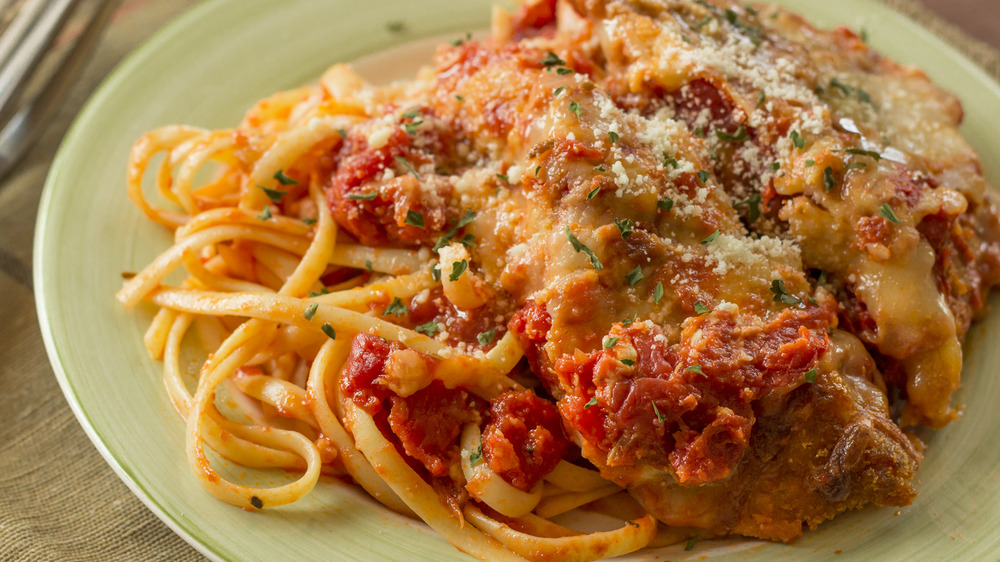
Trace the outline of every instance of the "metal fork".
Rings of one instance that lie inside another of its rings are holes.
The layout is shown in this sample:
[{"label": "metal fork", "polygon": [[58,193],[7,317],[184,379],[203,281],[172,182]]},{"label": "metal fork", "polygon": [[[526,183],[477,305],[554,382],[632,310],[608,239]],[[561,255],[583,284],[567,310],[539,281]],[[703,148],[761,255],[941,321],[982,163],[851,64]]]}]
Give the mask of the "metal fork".
[{"label": "metal fork", "polygon": [[121,0],[98,0],[82,18],[80,31],[68,37],[67,45],[59,49],[63,57],[54,62],[49,60],[56,38],[67,29],[67,25],[82,2],[78,0],[0,0],[0,105],[0,180],[6,175],[40,134],[67,93],[71,84],[88,59],[102,32]]}]

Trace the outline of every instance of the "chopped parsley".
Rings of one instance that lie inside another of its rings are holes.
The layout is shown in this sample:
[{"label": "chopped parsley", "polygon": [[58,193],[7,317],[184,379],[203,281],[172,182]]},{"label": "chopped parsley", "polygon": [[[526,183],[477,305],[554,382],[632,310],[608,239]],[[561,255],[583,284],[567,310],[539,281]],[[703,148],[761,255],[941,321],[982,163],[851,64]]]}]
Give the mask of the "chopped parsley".
[{"label": "chopped parsley", "polygon": [[399,163],[410,173],[419,180],[421,177],[417,171],[413,167],[409,161],[404,157],[400,156],[396,156],[395,160]]},{"label": "chopped parsley", "polygon": [[695,535],[688,539],[684,549],[685,551],[689,551],[693,549],[695,545],[699,538],[699,537],[696,533]]},{"label": "chopped parsley", "polygon": [[665,196],[660,198],[657,202],[657,207],[667,212],[671,210],[673,206],[673,200],[670,198]]},{"label": "chopped parsley", "polygon": [[614,224],[619,230],[621,234],[623,240],[627,240],[633,233],[632,229],[634,225],[633,221],[629,219],[614,219]]},{"label": "chopped parsley", "polygon": [[346,129],[340,128],[338,130],[337,128],[337,133],[342,137],[340,138],[346,139],[347,137],[347,133]]},{"label": "chopped parsley", "polygon": [[694,311],[700,315],[712,312],[713,309],[710,308],[700,301],[697,301],[694,305]]},{"label": "chopped parsley", "polygon": [[713,20],[712,16],[707,16],[695,24],[692,28],[695,31],[700,31],[701,28],[708,24]]},{"label": "chopped parsley", "polygon": [[433,337],[435,333],[439,330],[439,324],[435,321],[432,320],[428,322],[417,326],[413,329],[418,332],[426,335],[429,337]]},{"label": "chopped parsley", "polygon": [[780,170],[781,166],[780,162],[779,161],[775,161],[770,165],[769,170],[771,174],[775,173]]},{"label": "chopped parsley", "polygon": [[831,151],[837,153],[835,152],[871,157],[877,161],[881,160],[882,157],[880,153],[873,151],[866,150],[858,148],[846,148],[848,149],[836,150]]},{"label": "chopped parsley", "polygon": [[594,167],[593,170],[601,172],[605,172],[607,170],[602,166],[604,165],[598,165]]},{"label": "chopped parsley", "polygon": [[811,384],[815,382],[817,378],[818,374],[817,368],[814,368],[807,372],[804,376],[806,382]]},{"label": "chopped parsley", "polygon": [[390,315],[400,316],[408,313],[408,309],[398,297],[393,299],[393,301],[386,308],[381,316],[384,317]]},{"label": "chopped parsley", "polygon": [[698,170],[697,175],[698,179],[701,184],[705,184],[710,177],[710,172],[706,170]]},{"label": "chopped parsley", "polygon": [[285,174],[283,170],[278,170],[272,177],[279,182],[283,186],[292,186],[299,185],[299,183]]},{"label": "chopped parsley", "polygon": [[612,144],[615,143],[620,139],[620,135],[614,131],[610,131],[609,130],[608,135],[609,140]]},{"label": "chopped parsley", "polygon": [[716,131],[716,136],[720,141],[729,142],[743,142],[749,139],[745,125],[741,125],[736,132],[731,134],[724,131]]},{"label": "chopped parsley", "polygon": [[603,343],[604,349],[611,349],[620,341],[620,337],[611,337],[606,339]]},{"label": "chopped parsley", "polygon": [[416,134],[419,127],[423,122],[422,120],[418,120],[404,125],[404,129],[408,134],[412,135]]},{"label": "chopped parsley", "polygon": [[449,276],[449,281],[456,282],[460,277],[466,270],[468,266],[468,261],[464,259],[458,262],[454,262],[452,266],[452,270]]},{"label": "chopped parsley", "polygon": [[638,266],[626,275],[626,279],[630,287],[635,287],[636,284],[644,278],[641,267]]},{"label": "chopped parsley", "polygon": [[702,375],[704,375],[702,368],[700,364],[696,364],[685,368],[685,371],[693,372]]},{"label": "chopped parsley", "polygon": [[760,207],[762,202],[762,197],[759,193],[755,193],[746,199],[738,202],[733,205],[736,207],[747,206],[748,210],[747,218],[749,223],[753,223],[760,217],[761,213]]},{"label": "chopped parsley", "polygon": [[[477,213],[471,210],[467,210],[465,214],[454,227],[438,239],[436,243],[431,249],[436,252],[439,251],[442,247],[447,246],[457,233],[459,229],[471,223],[476,217]],[[461,241],[467,245],[471,245],[471,238],[467,243],[465,239]],[[467,235],[468,237],[472,235]]]},{"label": "chopped parsley", "polygon": [[877,109],[880,107],[872,101],[870,95],[865,90],[842,83],[838,78],[834,77],[830,79],[829,88],[839,90],[843,95],[848,96],[854,95],[860,101],[868,104]]},{"label": "chopped parsley", "polygon": [[714,241],[718,238],[721,233],[721,229],[718,229],[715,231],[706,238],[701,241],[701,245],[707,245]]},{"label": "chopped parsley", "polygon": [[623,364],[627,366],[634,366],[636,362],[634,359],[630,359],[626,358],[624,359],[619,359],[619,361]]},{"label": "chopped parsley", "polygon": [[797,130],[793,130],[790,135],[790,137],[794,145],[798,149],[802,149],[805,145],[805,139],[799,134]]},{"label": "chopped parsley", "polygon": [[655,403],[653,401],[652,405],[654,413],[660,423],[664,423],[667,419],[666,416],[662,415],[658,409]]},{"label": "chopped parsley", "polygon": [[565,61],[561,59],[558,55],[551,51],[547,51],[546,55],[540,61],[542,65],[548,68],[565,65]]},{"label": "chopped parsley", "polygon": [[664,290],[662,282],[658,282],[654,290],[653,299],[654,297],[654,303],[657,305],[662,298],[664,294]]},{"label": "chopped parsley", "polygon": [[472,36],[471,32],[467,32],[465,37],[455,39],[450,42],[451,46],[456,47],[461,46],[465,42],[471,40]]},{"label": "chopped parsley", "polygon": [[888,203],[884,203],[880,209],[880,215],[895,224],[900,224],[900,221]]},{"label": "chopped parsley", "polygon": [[601,190],[601,186],[597,186],[597,187],[592,190],[592,191],[588,193],[587,198],[588,200],[592,199],[599,194]]},{"label": "chopped parsley", "polygon": [[336,333],[333,327],[328,323],[324,323],[321,327],[321,331],[331,339],[336,340]]},{"label": "chopped parsley", "polygon": [[751,27],[738,20],[737,14],[731,9],[726,9],[725,14],[725,18],[732,26],[745,32],[755,47],[759,47],[762,42],[764,31],[760,28]]},{"label": "chopped parsley", "polygon": [[569,104],[568,108],[570,112],[576,114],[578,120],[582,120],[582,108],[579,103],[572,99]]},{"label": "chopped parsley", "polygon": [[827,166],[824,170],[824,179],[825,191],[828,192],[836,185],[832,167]]},{"label": "chopped parsley", "polygon": [[424,219],[423,215],[419,212],[411,210],[408,210],[404,222],[406,224],[420,228],[424,229]]},{"label": "chopped parsley", "polygon": [[496,177],[502,180],[507,183],[509,183],[509,176],[505,174],[496,173]]},{"label": "chopped parsley", "polygon": [[700,127],[696,128],[693,134],[697,137],[703,139],[705,139],[706,135],[704,127]]},{"label": "chopped parsley", "polygon": [[316,224],[317,220],[318,219],[310,218],[304,218],[306,219],[302,219],[302,222],[308,226],[312,226],[312,225]]},{"label": "chopped parsley", "polygon": [[572,69],[564,67],[561,67],[556,69],[556,73],[559,75],[565,75],[575,73]]},{"label": "chopped parsley", "polygon": [[494,328],[491,327],[490,329],[477,335],[477,340],[480,345],[484,346],[488,345],[494,341],[496,333]]},{"label": "chopped parsley", "polygon": [[780,302],[794,306],[802,304],[802,300],[788,293],[784,281],[780,279],[773,280],[771,285],[770,290],[774,295],[773,302]]},{"label": "chopped parsley", "polygon": [[287,191],[272,189],[263,186],[258,184],[257,187],[261,189],[267,196],[270,200],[276,203],[280,202],[285,194],[287,194]]},{"label": "chopped parsley", "polygon": [[663,166],[665,167],[669,166],[675,169],[679,168],[679,163],[677,159],[666,154],[666,152],[663,152]]},{"label": "chopped parsley", "polygon": [[349,200],[372,200],[378,195],[378,191],[376,190],[366,193],[353,193],[347,196]]},{"label": "chopped parsley", "polygon": [[811,167],[815,165],[815,160],[813,159],[807,159],[805,162],[805,167]]},{"label": "chopped parsley", "polygon": [[596,396],[594,396],[585,404],[584,409],[588,409],[593,406],[597,405],[597,400]]},{"label": "chopped parsley", "polygon": [[[311,298],[317,297],[322,295],[329,294],[330,292],[326,287],[322,287],[321,291],[317,292],[310,291],[309,296]],[[311,316],[309,319],[312,320]]]},{"label": "chopped parsley", "polygon": [[470,453],[469,460],[470,466],[476,466],[482,459],[483,454],[482,451],[482,445],[480,444],[475,451]]},{"label": "chopped parsley", "polygon": [[566,235],[575,251],[578,253],[582,252],[589,257],[590,260],[595,269],[602,270],[603,266],[601,262],[594,252],[581,242],[579,240],[572,232],[568,226],[565,229]]},{"label": "chopped parsley", "polygon": [[553,91],[553,96],[557,96],[563,91],[566,89],[566,86],[562,86],[557,88]]},{"label": "chopped parsley", "polygon": [[303,312],[303,317],[309,321],[313,321],[312,320],[316,313],[318,308],[318,303],[313,303]]},{"label": "chopped parsley", "polygon": [[439,263],[431,266],[431,274],[434,281],[439,282],[441,281],[441,272]]},{"label": "chopped parsley", "polygon": [[272,218],[272,214],[269,206],[265,206],[262,211],[257,217],[261,220],[266,221]]},{"label": "chopped parsley", "polygon": [[758,100],[756,107],[758,109],[765,103],[766,99],[765,93],[764,91],[760,91],[759,93]]},{"label": "chopped parsley", "polygon": [[373,266],[371,260],[366,260],[365,263],[366,268],[369,272],[373,272]]}]

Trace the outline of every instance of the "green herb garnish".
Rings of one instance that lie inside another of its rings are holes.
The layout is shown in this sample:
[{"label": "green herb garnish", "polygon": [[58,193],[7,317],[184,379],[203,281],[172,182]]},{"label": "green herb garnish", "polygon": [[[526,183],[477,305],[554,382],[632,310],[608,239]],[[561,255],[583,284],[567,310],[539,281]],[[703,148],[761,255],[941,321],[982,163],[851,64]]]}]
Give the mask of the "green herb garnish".
[{"label": "green herb garnish", "polygon": [[781,302],[790,305],[795,306],[802,303],[801,299],[789,294],[786,289],[785,284],[783,280],[777,279],[778,280],[773,280],[771,285],[770,290],[774,295],[773,302]]},{"label": "green herb garnish", "polygon": [[452,270],[449,276],[449,281],[456,282],[460,277],[466,270],[468,266],[468,261],[464,259],[458,262],[454,262],[452,266]]},{"label": "green herb garnish", "polygon": [[378,191],[376,190],[366,193],[353,193],[347,196],[349,200],[372,200],[378,195]]},{"label": "green herb garnish", "polygon": [[598,270],[604,269],[601,262],[594,252],[581,242],[579,240],[572,232],[567,225],[565,232],[572,246],[577,253],[582,252],[588,256],[594,268]]},{"label": "green herb garnish", "polygon": [[333,327],[328,323],[324,323],[321,327],[321,331],[331,339],[336,340],[336,333]]},{"label": "green herb garnish", "polygon": [[405,224],[413,226],[424,229],[424,219],[423,215],[419,212],[411,210],[408,210],[404,222]]},{"label": "green herb garnish", "polygon": [[426,335],[429,337],[433,337],[435,333],[439,330],[439,324],[433,320],[426,323],[417,326],[413,329],[418,332]]},{"label": "green herb garnish", "polygon": [[315,315],[319,306],[318,303],[313,303],[304,311],[303,316],[309,321],[311,321]]},{"label": "green herb garnish", "polygon": [[634,287],[638,282],[645,278],[643,274],[640,266],[638,266],[626,275],[626,279],[630,287]]},{"label": "green herb garnish", "polygon": [[880,215],[895,224],[900,224],[900,221],[888,203],[884,203],[880,209]]},{"label": "green herb garnish", "polygon": [[627,240],[633,233],[632,229],[634,225],[632,220],[628,219],[614,219],[614,224],[619,230],[621,234],[623,240]]},{"label": "green herb garnish", "polygon": [[495,328],[490,327],[490,329],[477,335],[477,340],[480,345],[484,346],[488,345],[494,341],[495,337]]},{"label": "green herb garnish", "polygon": [[276,203],[280,202],[285,194],[287,194],[287,191],[272,189],[263,186],[258,184],[257,187],[261,189],[267,196],[270,200]]},{"label": "green herb garnish", "polygon": [[396,156],[395,160],[399,163],[410,173],[419,180],[421,177],[417,171],[413,167],[409,161],[404,157],[400,156]]},{"label": "green herb garnish", "polygon": [[381,316],[384,317],[390,315],[400,316],[408,313],[408,310],[399,297],[393,299],[393,301],[386,308]]},{"label": "green herb garnish", "polygon": [[279,182],[283,186],[292,186],[299,185],[299,183],[285,174],[283,170],[278,170],[272,177]]}]

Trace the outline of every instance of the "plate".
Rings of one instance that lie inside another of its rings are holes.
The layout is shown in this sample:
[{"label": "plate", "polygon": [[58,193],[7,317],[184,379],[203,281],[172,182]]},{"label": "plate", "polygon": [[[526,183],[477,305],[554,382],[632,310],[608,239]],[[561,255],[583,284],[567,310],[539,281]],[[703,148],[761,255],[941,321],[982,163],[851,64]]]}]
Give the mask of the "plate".
[{"label": "plate", "polygon": [[[137,271],[170,243],[169,233],[147,222],[125,197],[125,169],[130,145],[146,130],[175,122],[213,128],[232,127],[257,98],[315,79],[331,63],[352,60],[410,42],[488,27],[490,8],[487,0],[384,0],[362,3],[338,0],[210,0],[174,21],[128,58],[95,93],[67,135],[48,176],[40,209],[34,252],[36,301],[47,350],[62,389],[77,417],[108,463],[147,506],[198,550],[215,560],[334,559],[462,560],[468,558],[421,525],[387,512],[354,488],[334,480],[324,480],[303,502],[252,514],[215,500],[190,476],[183,449],[183,424],[168,402],[158,365],[147,357],[141,339],[153,312],[146,306],[129,313],[113,299],[122,271]],[[716,555],[722,558],[821,560],[840,554],[867,559],[975,559],[1000,552],[1000,448],[994,445],[1000,419],[993,397],[1000,396],[1000,379],[992,373],[1000,361],[1000,314],[995,313],[970,331],[963,388],[957,396],[967,411],[963,419],[928,437],[927,458],[918,476],[919,496],[910,508],[872,508],[840,516],[791,546],[745,541],[704,542],[688,553],[678,546],[663,553],[675,559]],[[866,29],[875,48],[902,62],[917,64],[963,99],[967,117],[963,132],[982,155],[1000,155],[1000,87],[951,47],[901,15],[871,0],[784,0],[820,26],[843,24]],[[407,49],[369,60],[374,67],[408,70]],[[990,183],[1000,186],[1000,158],[983,159]]]}]

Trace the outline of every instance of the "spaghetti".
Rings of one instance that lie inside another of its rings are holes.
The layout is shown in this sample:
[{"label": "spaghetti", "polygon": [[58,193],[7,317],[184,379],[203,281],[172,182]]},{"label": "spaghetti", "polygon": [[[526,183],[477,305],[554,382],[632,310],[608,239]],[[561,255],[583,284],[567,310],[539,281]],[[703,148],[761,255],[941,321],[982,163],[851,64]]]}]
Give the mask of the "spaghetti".
[{"label": "spaghetti", "polygon": [[[1000,281],[1000,230],[973,151],[954,132],[961,110],[922,76],[875,55],[850,31],[819,32],[788,11],[722,1],[527,1],[514,15],[496,11],[489,41],[457,40],[412,82],[374,88],[340,64],[313,84],[258,101],[236,129],[215,131],[172,125],[148,133],[132,148],[127,195],[148,218],[175,232],[175,244],[126,282],[116,296],[128,308],[146,300],[160,308],[144,338],[151,357],[162,361],[167,393],[186,424],[186,453],[193,474],[213,496],[249,511],[284,505],[302,498],[326,475],[345,475],[395,512],[418,517],[458,548],[485,560],[596,559],[699,536],[738,534],[788,541],[847,508],[910,503],[920,453],[906,425],[942,426],[957,415],[950,403],[961,369],[961,339],[990,287]],[[227,479],[213,465],[208,451],[244,467],[285,469],[298,477],[283,485],[263,489]],[[584,534],[552,519],[583,507],[618,519],[618,526]],[[187,338],[196,336],[209,352],[191,389],[183,365]],[[176,210],[160,207],[147,198],[148,184]],[[188,274],[180,284],[165,284],[177,269]]]}]

